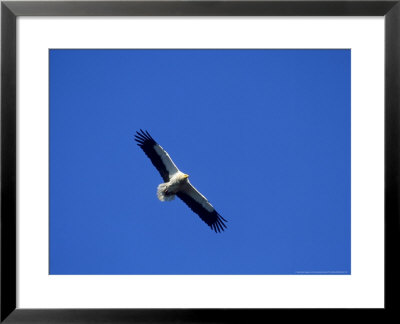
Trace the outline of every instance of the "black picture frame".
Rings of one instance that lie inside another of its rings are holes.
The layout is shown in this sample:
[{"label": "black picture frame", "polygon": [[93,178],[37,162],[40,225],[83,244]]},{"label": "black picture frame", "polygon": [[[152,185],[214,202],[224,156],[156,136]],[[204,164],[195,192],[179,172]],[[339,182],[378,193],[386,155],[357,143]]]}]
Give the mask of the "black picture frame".
[{"label": "black picture frame", "polygon": [[338,309],[304,309],[165,309],[16,309],[16,166],[16,39],[16,19],[20,16],[384,16],[385,24],[385,194],[385,309],[344,310],[363,316],[382,320],[382,316],[391,315],[399,309],[399,275],[396,266],[400,253],[399,181],[400,141],[400,0],[388,1],[384,0],[358,1],[315,0],[307,1],[296,0],[222,1],[165,1],[1,1],[1,242],[1,258],[0,321],[6,323],[113,323],[172,322],[176,323],[223,322],[237,322],[248,323],[261,320],[273,320],[270,316],[287,311],[295,312],[299,316],[310,319],[314,313],[321,321],[322,312],[329,312],[330,316],[336,316]]}]

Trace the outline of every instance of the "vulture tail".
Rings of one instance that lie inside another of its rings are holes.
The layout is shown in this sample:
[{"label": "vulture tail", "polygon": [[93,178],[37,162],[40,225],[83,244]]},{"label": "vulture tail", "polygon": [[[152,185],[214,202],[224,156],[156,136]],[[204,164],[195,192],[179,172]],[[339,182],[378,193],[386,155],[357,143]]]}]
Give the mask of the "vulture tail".
[{"label": "vulture tail", "polygon": [[160,201],[170,201],[174,199],[175,198],[175,194],[171,193],[168,193],[168,183],[163,183],[159,185],[157,189],[157,196]]}]

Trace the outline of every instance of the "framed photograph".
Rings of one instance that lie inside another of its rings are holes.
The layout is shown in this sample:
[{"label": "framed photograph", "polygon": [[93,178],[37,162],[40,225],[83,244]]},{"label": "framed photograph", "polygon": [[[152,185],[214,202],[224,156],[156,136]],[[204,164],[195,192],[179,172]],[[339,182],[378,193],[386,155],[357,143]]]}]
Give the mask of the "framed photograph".
[{"label": "framed photograph", "polygon": [[374,310],[378,317],[396,311],[398,282],[395,263],[399,250],[398,164],[399,160],[399,2],[391,1],[266,1],[91,1],[2,1],[1,11],[1,321],[7,323],[33,322],[76,323],[99,322],[220,322],[251,321],[272,311],[307,310],[307,316],[319,310]]}]

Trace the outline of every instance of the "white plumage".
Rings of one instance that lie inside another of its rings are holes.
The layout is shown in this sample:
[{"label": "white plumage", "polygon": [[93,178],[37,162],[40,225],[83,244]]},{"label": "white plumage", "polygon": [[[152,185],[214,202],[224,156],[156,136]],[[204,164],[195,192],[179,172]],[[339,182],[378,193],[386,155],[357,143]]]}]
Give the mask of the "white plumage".
[{"label": "white plumage", "polygon": [[174,199],[177,192],[184,189],[185,184],[189,183],[188,182],[188,175],[185,174],[179,171],[175,172],[177,173],[174,173],[168,182],[162,183],[158,186],[157,191],[157,195],[160,201],[169,201]]}]

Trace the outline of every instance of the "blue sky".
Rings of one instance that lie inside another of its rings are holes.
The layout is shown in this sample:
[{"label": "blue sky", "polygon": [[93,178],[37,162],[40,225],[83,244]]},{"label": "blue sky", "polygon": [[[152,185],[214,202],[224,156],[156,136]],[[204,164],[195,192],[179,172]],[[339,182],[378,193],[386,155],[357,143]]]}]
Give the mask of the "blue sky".
[{"label": "blue sky", "polygon": [[[50,50],[50,274],[296,274],[301,273],[350,274],[350,68],[351,50]],[[156,196],[157,185],[162,182],[160,175],[134,141],[133,134],[141,128],[148,130],[155,140],[164,147],[181,170],[189,174],[192,184],[206,196],[220,214],[227,220],[228,230],[217,235],[179,199],[169,202],[160,202]]]}]

